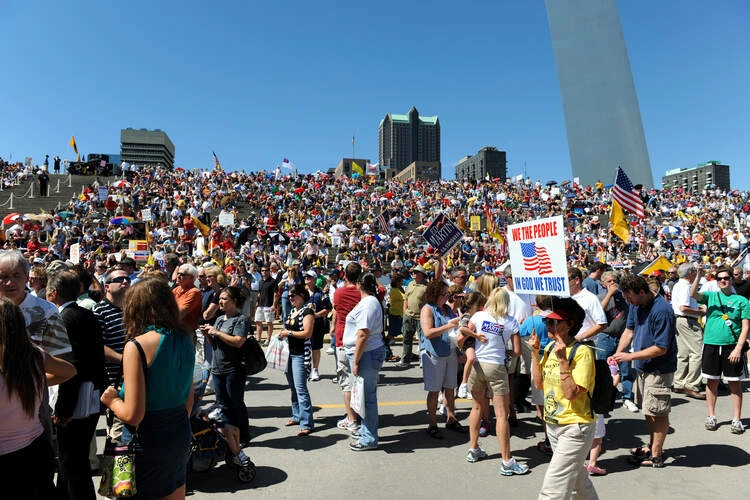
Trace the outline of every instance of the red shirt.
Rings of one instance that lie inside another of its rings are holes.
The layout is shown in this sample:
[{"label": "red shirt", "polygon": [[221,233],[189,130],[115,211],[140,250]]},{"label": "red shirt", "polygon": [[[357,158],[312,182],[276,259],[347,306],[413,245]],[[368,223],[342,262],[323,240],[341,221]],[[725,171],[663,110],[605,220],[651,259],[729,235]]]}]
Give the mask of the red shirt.
[{"label": "red shirt", "polygon": [[346,285],[334,291],[334,297],[333,304],[336,312],[335,341],[337,347],[343,347],[343,337],[347,314],[361,301],[361,294],[355,285]]}]

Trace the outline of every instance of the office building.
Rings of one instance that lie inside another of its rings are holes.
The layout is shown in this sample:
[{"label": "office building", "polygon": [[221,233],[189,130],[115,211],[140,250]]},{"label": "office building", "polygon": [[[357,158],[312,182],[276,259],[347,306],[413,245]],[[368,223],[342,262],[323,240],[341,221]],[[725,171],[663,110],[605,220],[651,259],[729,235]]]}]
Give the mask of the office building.
[{"label": "office building", "polygon": [[455,172],[455,176],[456,180],[467,180],[471,181],[499,178],[504,182],[507,174],[507,169],[506,152],[497,150],[495,147],[488,146],[481,148],[474,156],[466,156],[456,165]]},{"label": "office building", "polygon": [[128,128],[121,130],[121,160],[131,164],[156,166],[158,164],[171,170],[174,166],[175,147],[166,133],[158,129],[153,130]]},{"label": "office building", "polygon": [[665,189],[673,188],[671,189],[681,188],[687,191],[699,191],[708,188],[718,188],[726,191],[730,191],[730,167],[727,165],[723,165],[718,161],[711,161],[700,164],[693,168],[680,168],[667,171],[662,178],[662,187]]},{"label": "office building", "polygon": [[619,165],[624,169],[633,183],[653,187],[653,179],[635,87],[617,7],[616,0],[545,0],[551,37],[561,93],[573,177],[579,177],[582,185],[594,185],[597,180],[611,178]]},{"label": "office building", "polygon": [[379,125],[379,151],[378,162],[382,169],[394,169],[396,174],[415,162],[427,162],[440,164],[440,124],[437,116],[427,117],[420,116],[416,108],[412,107],[406,115],[402,115],[387,113]]}]

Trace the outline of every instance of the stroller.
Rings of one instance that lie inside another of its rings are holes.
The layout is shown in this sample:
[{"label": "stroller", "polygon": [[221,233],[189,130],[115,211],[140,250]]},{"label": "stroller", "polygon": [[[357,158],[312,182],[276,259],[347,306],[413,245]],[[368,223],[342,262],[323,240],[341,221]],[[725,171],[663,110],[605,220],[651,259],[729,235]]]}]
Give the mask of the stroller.
[{"label": "stroller", "polygon": [[[213,468],[218,462],[223,461],[229,466],[235,467],[237,477],[240,482],[247,483],[253,481],[256,475],[256,467],[252,461],[244,465],[236,465],[232,463],[227,445],[223,435],[218,430],[220,423],[204,410],[194,408],[193,414],[190,419],[192,435],[191,451],[187,468],[189,472],[205,472]],[[198,402],[202,400],[208,376],[208,371],[205,363],[202,365],[196,364],[194,375],[194,385],[195,401]]]}]

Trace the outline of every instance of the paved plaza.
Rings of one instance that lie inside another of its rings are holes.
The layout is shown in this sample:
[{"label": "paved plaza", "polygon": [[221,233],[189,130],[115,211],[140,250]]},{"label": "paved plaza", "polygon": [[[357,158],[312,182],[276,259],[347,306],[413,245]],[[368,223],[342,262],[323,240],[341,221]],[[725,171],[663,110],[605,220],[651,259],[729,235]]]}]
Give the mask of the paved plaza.
[{"label": "paved plaza", "polygon": [[[547,458],[536,449],[536,443],[544,436],[533,413],[521,413],[519,426],[512,429],[511,446],[513,455],[531,466],[530,475],[503,477],[499,475],[500,457],[497,439],[493,436],[480,439],[480,444],[489,454],[489,459],[473,464],[466,462],[468,435],[445,430],[443,440],[432,439],[426,432],[427,420],[420,370],[417,365],[403,371],[390,364],[384,365],[379,390],[380,412],[380,445],[378,450],[357,453],[348,449],[349,435],[336,427],[336,421],[343,416],[342,396],[338,387],[332,383],[334,358],[323,353],[321,363],[321,381],[308,383],[315,410],[315,432],[307,437],[296,437],[297,427],[284,427],[290,415],[289,389],[283,372],[269,369],[249,379],[245,398],[250,414],[252,441],[246,452],[257,465],[257,478],[250,484],[239,483],[233,470],[222,464],[208,472],[192,475],[188,483],[193,499],[251,498],[330,499],[500,498],[535,499],[546,469]],[[750,471],[750,432],[738,436],[730,433],[731,405],[728,393],[722,392],[716,409],[721,427],[715,432],[704,431],[705,403],[674,394],[670,434],[666,442],[667,467],[663,469],[635,468],[626,462],[627,451],[648,437],[642,413],[631,413],[618,405],[607,422],[606,451],[598,461],[610,474],[592,479],[601,499],[679,498],[684,499],[747,499],[747,475]],[[471,400],[457,400],[457,413],[463,424],[467,426]]]}]

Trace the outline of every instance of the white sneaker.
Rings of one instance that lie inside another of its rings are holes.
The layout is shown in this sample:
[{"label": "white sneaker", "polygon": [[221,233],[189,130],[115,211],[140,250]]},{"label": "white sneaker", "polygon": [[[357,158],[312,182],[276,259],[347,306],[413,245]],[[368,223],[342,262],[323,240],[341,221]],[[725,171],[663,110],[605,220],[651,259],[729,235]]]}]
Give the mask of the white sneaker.
[{"label": "white sneaker", "polygon": [[458,393],[458,397],[464,399],[468,398],[468,388],[467,384],[463,383],[459,385]]},{"label": "white sneaker", "polygon": [[310,381],[319,381],[320,379],[320,377],[317,369],[312,369],[311,374],[309,378]]},{"label": "white sneaker", "polygon": [[623,401],[623,406],[628,410],[631,412],[635,413],[639,412],[639,408],[638,407],[633,401],[627,399]]},{"label": "white sneaker", "polygon": [[441,390],[438,395],[438,404],[441,405],[442,405],[443,401],[443,394]]},{"label": "white sneaker", "polygon": [[337,421],[337,427],[341,429],[347,429],[351,422],[348,419],[348,417],[344,417],[344,418]]},{"label": "white sneaker", "polygon": [[445,416],[447,416],[447,412],[444,404],[440,404],[437,410],[437,414]]},{"label": "white sneaker", "polygon": [[334,354],[334,352],[335,352],[333,348],[330,347],[326,349],[326,353],[330,355]]}]

